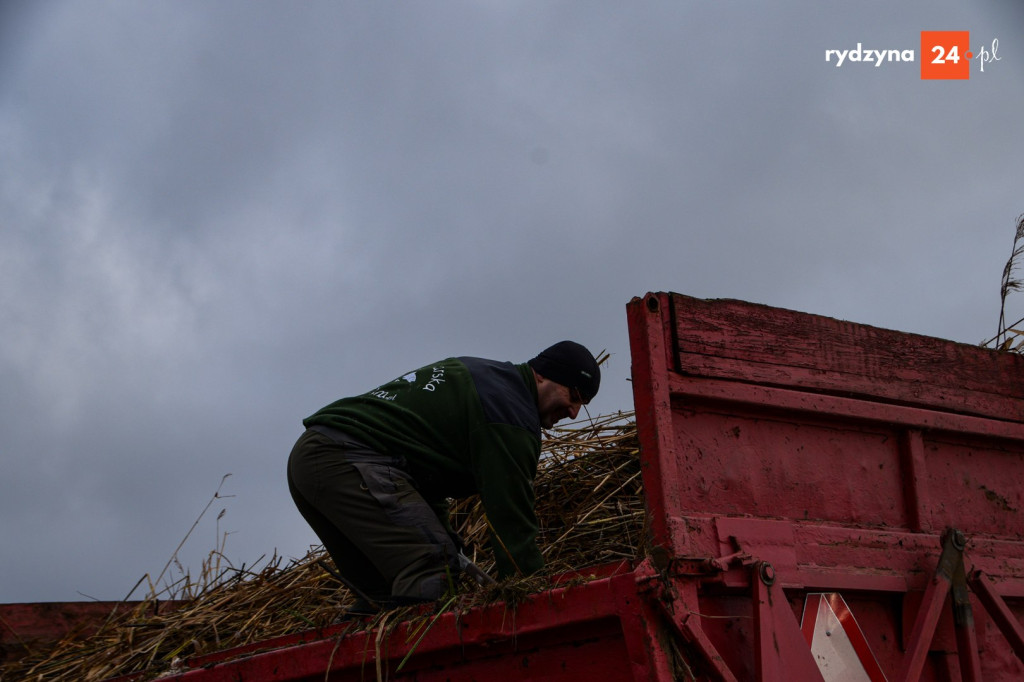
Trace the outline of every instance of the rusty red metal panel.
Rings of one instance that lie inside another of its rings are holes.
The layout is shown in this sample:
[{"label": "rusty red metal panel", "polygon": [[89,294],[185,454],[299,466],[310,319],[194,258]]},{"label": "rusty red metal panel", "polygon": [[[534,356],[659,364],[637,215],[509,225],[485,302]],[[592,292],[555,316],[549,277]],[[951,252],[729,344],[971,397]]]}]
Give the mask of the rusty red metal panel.
[{"label": "rusty red metal panel", "polygon": [[[974,399],[981,378],[992,378],[1000,392],[1020,391],[1024,383],[1024,365],[1017,358],[1004,361],[1003,354],[922,337],[880,330],[779,310],[787,325],[765,324],[768,308],[734,302],[700,302],[674,294],[654,294],[629,305],[635,400],[642,446],[652,455],[645,458],[645,490],[649,500],[655,543],[675,555],[694,549],[683,518],[692,515],[741,515],[937,533],[952,525],[967,533],[1020,541],[1024,536],[1024,420],[994,419],[927,406],[940,393],[946,406]],[[1018,397],[992,390],[987,412],[1019,415]],[[957,360],[955,367],[917,362],[916,348],[927,348],[929,356]],[[971,388],[950,383],[949,376],[973,377]],[[766,384],[766,363],[771,349],[783,349],[771,355],[772,384]],[[743,339],[740,349],[723,343]]]},{"label": "rusty red metal panel", "polygon": [[[714,616],[680,625],[711,646],[738,679],[756,679],[804,655],[789,629],[769,637],[744,625],[758,614],[753,566],[767,562],[794,613],[810,590],[844,592],[880,666],[893,681],[909,674],[923,680],[956,679],[1014,680],[1024,678],[1024,668],[1010,645],[1021,631],[1007,622],[1024,614],[1024,412],[1024,358],[944,341],[735,301],[706,301],[660,292],[628,304],[634,391],[652,543],[693,611]],[[964,560],[990,578],[995,594],[966,626],[948,627],[949,595],[934,590],[944,529],[957,528],[969,538]],[[765,651],[769,639],[788,651]],[[995,610],[999,627],[994,627],[986,612]],[[696,581],[700,589],[687,591],[682,585]]]}]

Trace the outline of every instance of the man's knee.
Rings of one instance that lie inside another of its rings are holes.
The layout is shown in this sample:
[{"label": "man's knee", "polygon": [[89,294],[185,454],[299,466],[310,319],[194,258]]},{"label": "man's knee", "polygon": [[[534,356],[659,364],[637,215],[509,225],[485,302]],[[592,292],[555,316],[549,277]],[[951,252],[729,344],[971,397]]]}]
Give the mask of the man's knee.
[{"label": "man's knee", "polygon": [[453,590],[454,582],[458,573],[458,564],[456,560],[436,555],[423,560],[415,561],[398,574],[392,584],[392,595],[401,598],[422,601],[436,601],[449,592]]}]

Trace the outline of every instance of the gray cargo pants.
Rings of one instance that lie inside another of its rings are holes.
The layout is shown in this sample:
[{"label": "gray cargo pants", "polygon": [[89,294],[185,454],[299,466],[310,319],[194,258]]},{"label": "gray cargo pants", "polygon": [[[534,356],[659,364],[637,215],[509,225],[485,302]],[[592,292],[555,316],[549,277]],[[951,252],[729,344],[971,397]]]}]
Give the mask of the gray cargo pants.
[{"label": "gray cargo pants", "polygon": [[451,577],[458,573],[457,547],[434,511],[419,493],[405,467],[404,458],[381,455],[335,429],[316,426],[303,433],[294,446],[288,461],[288,484],[293,499],[300,512],[322,542],[342,576],[370,599],[386,606],[436,600],[445,593]]}]

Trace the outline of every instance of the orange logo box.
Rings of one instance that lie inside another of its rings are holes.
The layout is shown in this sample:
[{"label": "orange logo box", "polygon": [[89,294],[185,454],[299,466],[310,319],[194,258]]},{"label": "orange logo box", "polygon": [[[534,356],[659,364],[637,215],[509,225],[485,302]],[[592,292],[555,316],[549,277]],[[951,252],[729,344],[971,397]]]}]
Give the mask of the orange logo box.
[{"label": "orange logo box", "polygon": [[972,54],[969,47],[969,31],[922,31],[920,55],[921,71],[921,79],[969,79]]}]

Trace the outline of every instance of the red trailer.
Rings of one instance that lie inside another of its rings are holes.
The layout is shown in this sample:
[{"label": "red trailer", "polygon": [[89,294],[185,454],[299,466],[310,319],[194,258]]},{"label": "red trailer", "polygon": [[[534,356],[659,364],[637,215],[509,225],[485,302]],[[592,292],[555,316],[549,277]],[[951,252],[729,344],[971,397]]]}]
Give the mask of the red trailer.
[{"label": "red trailer", "polygon": [[186,669],[170,679],[210,682],[217,680],[635,680],[888,682],[1024,679],[1024,515],[1024,357],[742,302],[702,300],[658,292],[627,304],[634,392],[651,547],[643,561],[587,568],[585,581],[545,591],[514,607],[497,604],[380,632],[316,631],[185,661]]},{"label": "red trailer", "polygon": [[674,294],[652,294],[628,304],[638,428],[646,467],[644,485],[653,541],[650,562],[675,600],[662,602],[668,623],[702,667],[697,679],[748,680],[1024,680],[1024,631],[1019,624],[1024,602],[1024,357],[736,301],[704,301]]}]

